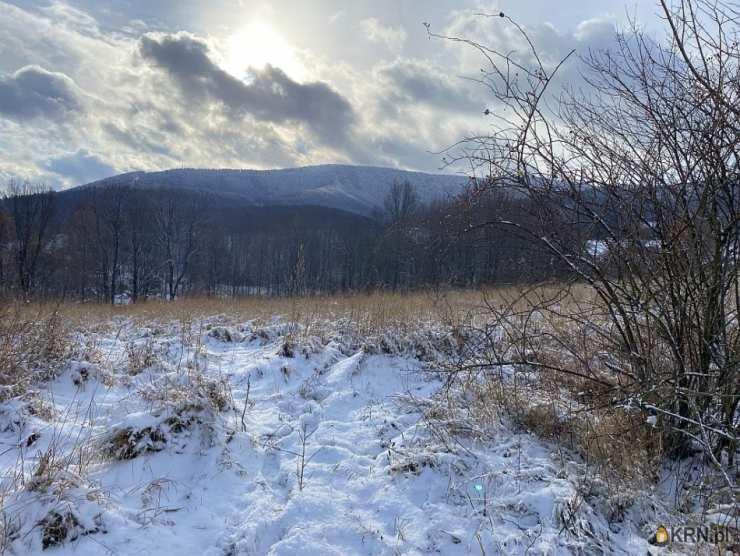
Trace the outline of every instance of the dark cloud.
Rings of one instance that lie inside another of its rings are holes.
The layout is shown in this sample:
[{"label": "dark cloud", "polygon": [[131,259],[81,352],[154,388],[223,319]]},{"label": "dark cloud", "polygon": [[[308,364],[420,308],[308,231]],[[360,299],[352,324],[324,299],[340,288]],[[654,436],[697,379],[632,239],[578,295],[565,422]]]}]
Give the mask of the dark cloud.
[{"label": "dark cloud", "polygon": [[116,174],[117,170],[113,167],[94,154],[84,149],[80,149],[76,152],[51,159],[46,163],[46,168],[62,177],[64,182],[69,182],[75,185],[83,184]]},{"label": "dark cloud", "polygon": [[[419,10],[398,9],[398,0],[379,0],[342,3],[341,20],[335,0],[270,0],[263,10],[234,11],[235,0],[128,0],[111,4],[93,0],[0,0],[0,176],[19,176],[54,181],[66,186],[105,174],[111,167],[152,170],[180,166],[213,167],[274,167],[336,162],[379,164],[429,170],[438,169],[440,151],[462,137],[489,132],[493,121],[481,115],[484,108],[497,109],[485,88],[463,78],[481,78],[480,68],[487,66],[478,51],[450,41],[430,41],[420,21],[429,21],[435,31],[477,40],[529,63],[527,43],[506,20],[477,16],[489,0],[437,0]],[[580,53],[610,46],[620,20],[607,15],[620,12],[623,0],[568,1],[549,11],[551,0],[530,0],[516,4],[517,16],[550,68],[573,47]],[[301,81],[273,66],[260,69],[241,79],[221,69],[219,53],[230,53],[232,35],[249,32],[251,21],[263,21],[294,50],[306,77]],[[579,65],[575,56],[561,70],[549,89],[558,95],[564,85],[580,86]],[[403,48],[403,56],[382,44]]]},{"label": "dark cloud", "polygon": [[70,78],[61,73],[50,72],[38,66],[32,65],[24,67],[10,75],[0,75],[0,115],[20,120],[29,119],[39,117],[56,118],[81,109],[82,104],[78,89]]},{"label": "dark cloud", "polygon": [[234,115],[249,114],[258,120],[275,123],[298,122],[306,125],[318,135],[324,143],[338,145],[344,141],[355,120],[352,108],[347,100],[324,83],[318,82],[301,84],[293,80],[281,70],[269,65],[260,70],[253,70],[252,80],[247,83],[236,78],[220,68],[212,61],[207,44],[188,34],[179,33],[172,35],[146,35],[140,39],[140,52],[144,59],[167,71],[175,81],[185,97],[198,102],[209,101],[221,104]]},{"label": "dark cloud", "polygon": [[477,110],[481,107],[481,103],[475,100],[471,95],[471,88],[468,84],[461,86],[462,79],[453,76],[452,78],[426,63],[413,60],[397,60],[380,69],[380,74],[386,81],[396,100],[414,103],[424,103],[451,111],[462,111],[469,112]]}]

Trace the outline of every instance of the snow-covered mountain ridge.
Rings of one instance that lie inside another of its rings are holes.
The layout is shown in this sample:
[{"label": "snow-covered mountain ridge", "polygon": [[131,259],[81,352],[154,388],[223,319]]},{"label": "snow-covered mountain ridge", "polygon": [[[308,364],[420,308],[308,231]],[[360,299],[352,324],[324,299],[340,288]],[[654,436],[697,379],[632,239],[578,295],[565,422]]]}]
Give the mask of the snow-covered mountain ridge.
[{"label": "snow-covered mountain ridge", "polygon": [[297,168],[270,170],[194,169],[178,169],[156,172],[133,172],[115,176],[87,184],[81,187],[119,185],[149,188],[165,187],[208,192],[233,197],[252,205],[315,205],[345,210],[362,214],[370,214],[375,207],[380,207],[394,181],[409,181],[415,186],[420,198],[426,202],[456,194],[462,190],[469,178],[461,175],[432,174],[379,167],[338,165],[322,165]]}]

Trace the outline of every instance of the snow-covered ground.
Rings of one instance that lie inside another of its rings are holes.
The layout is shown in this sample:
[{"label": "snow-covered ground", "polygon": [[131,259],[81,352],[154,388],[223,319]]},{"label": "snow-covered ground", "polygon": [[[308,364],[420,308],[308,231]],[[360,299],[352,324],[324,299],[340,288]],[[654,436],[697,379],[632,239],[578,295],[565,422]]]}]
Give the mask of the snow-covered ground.
[{"label": "snow-covered ground", "polygon": [[13,554],[189,554],[213,556],[241,555],[464,554],[641,554],[661,552],[647,542],[657,510],[649,497],[633,505],[629,519],[615,517],[578,489],[589,468],[557,447],[503,424],[492,429],[440,434],[422,418],[446,392],[432,371],[452,346],[443,331],[419,329],[410,341],[391,335],[367,341],[344,333],[302,334],[281,321],[224,325],[217,317],[187,330],[176,324],[137,326],[128,321],[79,334],[80,360],[40,389],[34,400],[9,402],[0,408],[0,466],[5,487],[3,551]]}]

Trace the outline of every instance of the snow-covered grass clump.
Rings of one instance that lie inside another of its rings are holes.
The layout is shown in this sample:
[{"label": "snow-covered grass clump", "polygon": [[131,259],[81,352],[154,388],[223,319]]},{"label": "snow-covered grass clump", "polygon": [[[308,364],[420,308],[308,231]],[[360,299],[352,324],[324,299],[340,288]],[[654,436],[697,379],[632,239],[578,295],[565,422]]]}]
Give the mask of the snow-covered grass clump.
[{"label": "snow-covered grass clump", "polygon": [[1,475],[0,553],[17,554],[192,554],[214,556],[246,554],[560,554],[647,553],[651,533],[670,515],[658,497],[646,489],[638,499],[616,496],[579,455],[522,428],[514,419],[496,417],[483,396],[441,371],[456,359],[467,339],[460,329],[428,319],[364,330],[350,319],[300,321],[283,318],[243,320],[217,316],[173,322],[119,318],[106,325],[72,330],[75,346],[59,370],[3,401],[0,407]]}]

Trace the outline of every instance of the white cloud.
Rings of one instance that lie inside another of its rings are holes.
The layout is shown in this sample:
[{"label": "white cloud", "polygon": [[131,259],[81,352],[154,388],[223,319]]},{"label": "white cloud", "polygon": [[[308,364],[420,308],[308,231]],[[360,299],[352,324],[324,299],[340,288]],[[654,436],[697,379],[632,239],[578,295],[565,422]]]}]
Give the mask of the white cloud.
[{"label": "white cloud", "polygon": [[[391,27],[353,5],[344,9],[332,28],[341,33],[359,24],[367,39],[384,48],[368,46],[370,65],[360,65],[307,50],[310,55],[309,75],[304,81],[267,67],[242,81],[226,74],[206,45],[217,43],[219,38],[192,31],[188,35],[131,18],[120,29],[99,23],[93,14],[58,1],[43,9],[23,8],[0,1],[0,98],[11,98],[0,109],[0,181],[9,176],[27,177],[57,185],[70,185],[107,171],[153,170],[181,166],[202,167],[263,168],[332,162],[372,163],[426,170],[438,168],[442,157],[434,154],[463,136],[486,130],[487,121],[480,115],[486,104],[485,91],[461,77],[479,75],[481,59],[473,50],[435,40],[412,44],[404,26]],[[605,44],[611,22],[592,17],[567,34],[544,24],[531,28],[533,40],[554,59],[567,49]],[[454,12],[446,31],[482,39],[498,49],[526,51],[513,29],[469,12]],[[14,101],[30,90],[34,102],[25,106]],[[191,37],[188,45],[182,40],[163,44],[163,37]],[[148,57],[141,55],[144,36],[157,43],[149,43]],[[325,26],[333,12],[328,7],[322,18]],[[182,52],[190,55],[185,65],[180,67]]]},{"label": "white cloud", "polygon": [[346,15],[344,10],[340,10],[328,16],[328,24],[333,25],[345,17],[345,15]]},{"label": "white cloud", "polygon": [[[206,167],[268,167],[352,160],[345,151],[352,148],[352,106],[328,86],[318,82],[296,83],[276,68],[267,68],[250,83],[228,77],[204,52],[199,61],[207,64],[200,75],[214,84],[200,102],[189,101],[182,83],[140,55],[142,33],[137,36],[95,31],[96,26],[78,25],[92,17],[60,4],[35,12],[0,2],[0,31],[6,39],[0,51],[0,129],[13,129],[0,138],[0,175],[44,180],[56,186],[75,185],[104,171],[154,170],[182,165]],[[34,120],[44,116],[44,125],[37,125]],[[14,125],[14,120],[24,120],[24,126]],[[59,15],[54,25],[49,17]]]},{"label": "white cloud", "polygon": [[[577,24],[573,31],[562,31],[546,20],[535,24],[522,26],[546,66],[555,66],[572,48],[581,54],[590,48],[603,48],[613,44],[615,38],[616,22],[608,18],[591,18]],[[485,17],[473,10],[460,10],[452,13],[448,25],[441,31],[444,35],[474,40],[484,45],[492,51],[509,54],[518,60],[527,63],[532,63],[531,49],[526,39],[517,27],[504,18],[494,15]],[[467,70],[476,70],[484,60],[475,49],[463,47]],[[459,43],[447,43],[451,48],[460,49]]]},{"label": "white cloud", "polygon": [[407,34],[403,27],[393,27],[384,25],[376,18],[372,17],[367,19],[362,20],[360,24],[362,30],[370,41],[384,44],[390,51],[397,52],[402,50],[407,40]]}]

